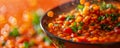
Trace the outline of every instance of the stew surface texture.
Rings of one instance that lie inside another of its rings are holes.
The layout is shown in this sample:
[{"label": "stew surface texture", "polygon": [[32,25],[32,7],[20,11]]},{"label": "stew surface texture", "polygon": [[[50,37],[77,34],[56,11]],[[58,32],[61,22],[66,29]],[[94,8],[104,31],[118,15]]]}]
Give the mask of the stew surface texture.
[{"label": "stew surface texture", "polygon": [[[63,12],[62,14],[55,15],[55,12],[51,11],[48,12],[47,15],[48,16],[52,18],[48,21],[48,28],[49,32],[50,32],[56,36],[60,37],[61,38],[66,40],[70,40],[74,42],[80,42],[95,43],[103,43],[116,42],[120,42],[120,8],[119,3],[114,2],[112,3],[102,1],[98,0],[91,2],[87,2],[84,0],[80,0],[80,4],[77,5],[76,8],[73,9],[66,13]],[[55,16],[57,17],[54,17]]]}]

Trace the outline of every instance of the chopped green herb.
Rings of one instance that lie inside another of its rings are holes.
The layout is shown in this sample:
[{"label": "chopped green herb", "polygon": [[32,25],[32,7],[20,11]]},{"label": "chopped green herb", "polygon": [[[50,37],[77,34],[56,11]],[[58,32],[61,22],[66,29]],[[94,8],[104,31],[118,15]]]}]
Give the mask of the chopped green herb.
[{"label": "chopped green herb", "polygon": [[109,17],[109,14],[105,14],[105,17]]},{"label": "chopped green herb", "polygon": [[83,10],[84,6],[85,5],[80,5],[80,3],[77,7],[78,11],[79,9],[82,10]]},{"label": "chopped green herb", "polygon": [[84,23],[82,22],[80,22],[80,26],[83,26]]},{"label": "chopped green herb", "polygon": [[74,32],[77,32],[77,23],[75,21],[74,24],[71,28]]},{"label": "chopped green herb", "polygon": [[20,35],[17,28],[15,28],[8,34],[11,36],[16,37]]},{"label": "chopped green herb", "polygon": [[105,30],[107,26],[106,24],[101,24],[100,27],[101,25],[101,29]]},{"label": "chopped green herb", "polygon": [[107,31],[111,31],[113,29],[107,26],[106,29]]},{"label": "chopped green herb", "polygon": [[29,43],[29,46],[33,46],[35,44],[34,41],[31,40]]},{"label": "chopped green herb", "polygon": [[77,32],[77,27],[76,26],[72,26],[71,29],[74,31],[72,32]]},{"label": "chopped green herb", "polygon": [[113,13],[111,14],[109,15],[111,16],[115,16],[115,14]]},{"label": "chopped green herb", "polygon": [[25,48],[29,48],[29,43],[28,42],[24,42],[24,46]]},{"label": "chopped green herb", "polygon": [[46,36],[43,38],[44,42],[48,42],[46,43],[51,44],[52,43],[50,39]]},{"label": "chopped green herb", "polygon": [[116,25],[116,26],[120,26],[120,22],[119,21]]},{"label": "chopped green herb", "polygon": [[37,15],[37,13],[33,13],[33,22],[32,20],[33,24],[35,24],[36,25],[40,23],[40,16]]},{"label": "chopped green herb", "polygon": [[106,3],[104,2],[103,1],[100,5],[100,10],[104,10],[108,8],[106,8]]},{"label": "chopped green herb", "polygon": [[110,20],[114,21],[117,20],[117,16],[115,14],[111,14],[109,15],[113,18]]},{"label": "chopped green herb", "polygon": [[33,18],[32,22],[35,30],[37,34],[39,34],[43,33],[43,32],[39,24],[40,24],[40,19],[41,15],[40,17],[36,12],[33,12],[32,16],[33,14]]},{"label": "chopped green herb", "polygon": [[34,28],[37,34],[39,34],[43,33],[43,31],[40,26],[41,25],[34,25]]},{"label": "chopped green herb", "polygon": [[77,26],[77,21],[76,23],[75,21],[73,26]]},{"label": "chopped green herb", "polygon": [[111,20],[113,21],[117,20],[117,16],[113,16]]},{"label": "chopped green herb", "polygon": [[102,24],[100,25],[102,30],[112,31],[111,30],[113,29],[111,28],[106,24]]},{"label": "chopped green herb", "polygon": [[105,19],[105,16],[99,16],[98,19],[98,21],[101,21]]},{"label": "chopped green herb", "polygon": [[82,30],[82,26],[78,26],[78,30]]},{"label": "chopped green herb", "polygon": [[117,8],[111,4],[107,4],[104,2],[103,1],[100,5],[100,10],[104,10],[109,8],[113,9]]},{"label": "chopped green herb", "polygon": [[108,4],[107,3],[106,8],[114,8],[112,4]]},{"label": "chopped green herb", "polygon": [[69,15],[66,17],[66,21],[68,21],[74,18],[74,16]]}]

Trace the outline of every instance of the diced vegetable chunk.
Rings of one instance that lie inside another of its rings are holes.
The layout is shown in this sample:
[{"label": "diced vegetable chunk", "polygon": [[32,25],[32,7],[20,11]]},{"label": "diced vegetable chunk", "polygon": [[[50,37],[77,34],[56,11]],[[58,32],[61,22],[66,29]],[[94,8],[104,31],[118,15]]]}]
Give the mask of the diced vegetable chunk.
[{"label": "diced vegetable chunk", "polygon": [[48,26],[50,28],[51,28],[55,25],[53,23],[49,23]]},{"label": "diced vegetable chunk", "polygon": [[29,48],[29,43],[28,42],[24,42],[24,46],[25,48]]},{"label": "diced vegetable chunk", "polygon": [[115,33],[116,33],[120,34],[120,27],[115,27],[114,29]]},{"label": "diced vegetable chunk", "polygon": [[98,16],[98,21],[101,21],[105,19],[105,16],[100,16],[99,18]]},{"label": "diced vegetable chunk", "polygon": [[62,31],[65,33],[69,34],[73,33],[72,29],[69,27],[67,28],[66,28]]},{"label": "diced vegetable chunk", "polygon": [[78,4],[77,9],[79,9],[83,10],[84,6],[83,5],[79,5]]},{"label": "diced vegetable chunk", "polygon": [[54,16],[54,12],[52,11],[50,11],[46,14],[50,17],[53,17]]},{"label": "diced vegetable chunk", "polygon": [[20,35],[17,28],[15,28],[8,34],[11,36],[16,37]]}]

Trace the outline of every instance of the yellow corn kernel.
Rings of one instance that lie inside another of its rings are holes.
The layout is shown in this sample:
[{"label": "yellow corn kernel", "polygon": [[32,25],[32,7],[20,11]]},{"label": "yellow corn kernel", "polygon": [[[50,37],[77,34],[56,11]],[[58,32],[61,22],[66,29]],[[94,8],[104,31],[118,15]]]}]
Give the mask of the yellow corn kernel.
[{"label": "yellow corn kernel", "polygon": [[70,26],[71,27],[75,24],[73,23],[71,23]]},{"label": "yellow corn kernel", "polygon": [[78,42],[78,39],[76,38],[71,39],[75,42]]},{"label": "yellow corn kernel", "polygon": [[85,0],[80,0],[80,4],[84,4],[85,2]]},{"label": "yellow corn kernel", "polygon": [[82,15],[87,15],[89,12],[89,7],[87,6],[85,6],[83,10]]},{"label": "yellow corn kernel", "polygon": [[67,21],[66,21],[64,22],[64,26],[66,26],[70,23]]},{"label": "yellow corn kernel", "polygon": [[95,14],[91,15],[94,16],[90,18],[94,20],[95,20],[99,17]]},{"label": "yellow corn kernel", "polygon": [[85,6],[90,6],[90,2],[85,2]]},{"label": "yellow corn kernel", "polygon": [[98,10],[100,7],[98,5],[94,4],[90,5],[92,6],[93,10]]},{"label": "yellow corn kernel", "polygon": [[70,36],[66,36],[66,40],[70,40],[71,37]]},{"label": "yellow corn kernel", "polygon": [[84,24],[85,23],[89,21],[91,17],[90,16],[86,16],[83,20]]},{"label": "yellow corn kernel", "polygon": [[79,22],[82,21],[83,18],[80,16],[76,18],[75,22]]},{"label": "yellow corn kernel", "polygon": [[92,40],[93,42],[97,42],[95,41],[99,40],[97,37],[93,37]]},{"label": "yellow corn kernel", "polygon": [[63,37],[63,34],[58,34],[59,37]]},{"label": "yellow corn kernel", "polygon": [[79,11],[78,13],[75,13],[75,18],[81,15]]},{"label": "yellow corn kernel", "polygon": [[46,14],[50,17],[53,17],[54,16],[54,12],[52,11],[50,11]]},{"label": "yellow corn kernel", "polygon": [[48,26],[50,28],[52,28],[54,26],[53,23],[49,23]]}]

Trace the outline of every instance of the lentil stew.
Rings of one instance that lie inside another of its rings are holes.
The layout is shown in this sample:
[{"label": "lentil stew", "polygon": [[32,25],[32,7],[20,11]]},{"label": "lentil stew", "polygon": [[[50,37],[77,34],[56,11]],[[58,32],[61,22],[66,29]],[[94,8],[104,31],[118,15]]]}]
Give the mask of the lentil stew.
[{"label": "lentil stew", "polygon": [[[95,43],[105,43],[116,42],[120,42],[120,18],[119,20],[120,16],[120,8],[119,3],[105,3],[107,2],[97,0],[97,4],[96,2],[90,3],[92,2],[87,2],[84,0],[80,0],[80,4],[74,5],[74,4],[72,5],[76,7],[75,8],[70,10],[69,12],[61,13],[56,15],[56,12],[52,11],[48,11],[47,16],[49,16],[47,24],[47,30],[54,35],[66,40],[69,40],[75,42],[80,42]],[[67,10],[66,8],[65,10]]]}]

